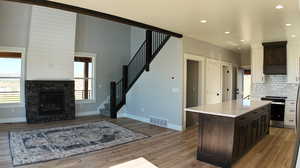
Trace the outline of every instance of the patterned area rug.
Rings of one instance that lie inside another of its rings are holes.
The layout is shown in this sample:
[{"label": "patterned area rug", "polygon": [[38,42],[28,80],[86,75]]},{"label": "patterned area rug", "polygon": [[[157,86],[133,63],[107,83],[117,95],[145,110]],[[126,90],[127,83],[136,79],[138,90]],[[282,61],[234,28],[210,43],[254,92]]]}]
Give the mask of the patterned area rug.
[{"label": "patterned area rug", "polygon": [[140,134],[106,121],[101,121],[99,122],[91,123],[72,126],[55,128],[34,130],[30,131],[12,132],[9,134],[11,154],[14,167],[15,166],[29,164],[63,158],[75,155],[98,150],[130,142],[148,137],[146,135]]}]

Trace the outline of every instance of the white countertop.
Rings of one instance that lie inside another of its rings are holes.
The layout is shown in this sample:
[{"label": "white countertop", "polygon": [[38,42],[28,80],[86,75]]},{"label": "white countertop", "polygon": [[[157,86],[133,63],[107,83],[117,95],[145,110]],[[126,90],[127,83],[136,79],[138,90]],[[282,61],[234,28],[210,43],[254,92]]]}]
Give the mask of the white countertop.
[{"label": "white countertop", "polygon": [[271,101],[242,100],[231,100],[233,101],[222,102],[224,103],[212,104],[202,105],[197,107],[193,107],[185,108],[185,111],[194,112],[198,113],[215,115],[220,116],[230,117],[234,118],[242,115],[249,112],[257,109],[266,105],[271,104]]},{"label": "white countertop", "polygon": [[111,168],[159,168],[157,167],[150,162],[148,161],[144,158],[137,158],[139,159],[132,160],[128,162],[114,166],[110,167]]}]

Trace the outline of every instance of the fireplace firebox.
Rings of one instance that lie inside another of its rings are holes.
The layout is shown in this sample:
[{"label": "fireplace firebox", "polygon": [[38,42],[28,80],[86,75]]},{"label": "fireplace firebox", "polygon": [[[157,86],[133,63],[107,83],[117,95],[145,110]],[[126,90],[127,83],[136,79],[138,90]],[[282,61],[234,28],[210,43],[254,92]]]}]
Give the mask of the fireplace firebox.
[{"label": "fireplace firebox", "polygon": [[28,123],[36,123],[53,121],[62,120],[66,120],[75,119],[75,106],[74,85],[74,81],[35,81],[29,80],[25,82],[26,119]]},{"label": "fireplace firebox", "polygon": [[39,115],[55,115],[66,112],[64,107],[65,105],[64,100],[65,100],[64,91],[62,90],[51,90],[49,91],[41,91],[39,97],[40,97],[39,110]]}]

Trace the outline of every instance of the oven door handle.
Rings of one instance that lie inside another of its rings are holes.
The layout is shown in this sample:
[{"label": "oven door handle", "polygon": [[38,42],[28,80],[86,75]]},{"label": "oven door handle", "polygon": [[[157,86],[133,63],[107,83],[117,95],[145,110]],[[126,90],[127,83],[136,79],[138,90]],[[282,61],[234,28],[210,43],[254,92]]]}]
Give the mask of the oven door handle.
[{"label": "oven door handle", "polygon": [[270,104],[281,105],[285,105],[285,103],[281,102],[273,102]]}]

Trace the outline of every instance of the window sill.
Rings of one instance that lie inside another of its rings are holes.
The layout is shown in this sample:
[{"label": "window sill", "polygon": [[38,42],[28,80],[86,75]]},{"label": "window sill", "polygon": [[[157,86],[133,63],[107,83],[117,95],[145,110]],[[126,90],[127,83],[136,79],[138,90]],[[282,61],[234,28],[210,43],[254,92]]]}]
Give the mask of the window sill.
[{"label": "window sill", "polygon": [[16,108],[21,107],[19,108],[25,107],[25,104],[23,103],[0,103],[0,108]]},{"label": "window sill", "polygon": [[96,100],[77,100],[76,99],[75,104],[89,104],[96,103]]}]

